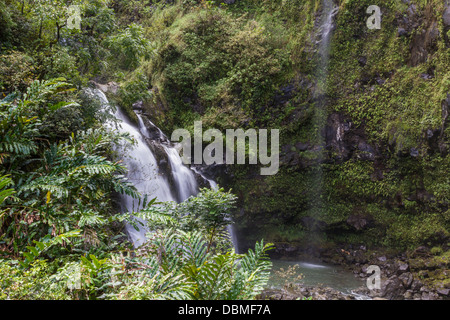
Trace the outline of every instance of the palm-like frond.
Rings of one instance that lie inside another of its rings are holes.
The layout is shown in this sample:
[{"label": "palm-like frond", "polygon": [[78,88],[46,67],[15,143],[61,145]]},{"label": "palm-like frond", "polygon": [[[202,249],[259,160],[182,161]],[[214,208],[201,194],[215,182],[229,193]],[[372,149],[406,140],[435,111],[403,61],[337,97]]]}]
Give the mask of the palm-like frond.
[{"label": "palm-like frond", "polygon": [[4,189],[12,183],[12,181],[9,177],[5,176],[0,176],[0,205],[8,198],[14,194],[15,193],[14,189]]}]

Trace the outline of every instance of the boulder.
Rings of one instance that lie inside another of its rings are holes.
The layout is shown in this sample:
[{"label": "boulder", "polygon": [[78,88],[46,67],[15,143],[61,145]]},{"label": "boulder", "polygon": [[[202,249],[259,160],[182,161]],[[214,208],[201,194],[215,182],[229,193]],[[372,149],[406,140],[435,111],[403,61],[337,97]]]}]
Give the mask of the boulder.
[{"label": "boulder", "polygon": [[433,292],[423,292],[422,294],[422,298],[420,299],[425,300],[437,300],[439,298],[438,294],[437,294]]},{"label": "boulder", "polygon": [[403,285],[406,289],[410,288],[412,284],[414,279],[412,273],[408,272],[404,273],[399,276],[398,277],[402,283]]},{"label": "boulder", "polygon": [[397,269],[397,273],[399,274],[409,271],[409,265],[407,263],[403,262],[399,261],[401,262],[397,262],[396,265]]},{"label": "boulder", "polygon": [[411,290],[413,290],[415,292],[420,291],[423,285],[423,283],[419,280],[413,280],[412,284],[411,285]]},{"label": "boulder", "polygon": [[426,257],[430,255],[430,249],[424,246],[419,246],[419,247],[415,249],[411,256],[411,258],[424,257]]},{"label": "boulder", "polygon": [[450,289],[444,288],[439,288],[441,289],[437,289],[437,292],[439,295],[447,297],[450,296]]},{"label": "boulder", "polygon": [[444,27],[446,28],[450,28],[450,3],[448,2],[447,1],[445,12],[444,10],[443,19]]},{"label": "boulder", "polygon": [[363,216],[359,215],[350,215],[350,217],[346,220],[347,224],[353,227],[357,230],[359,231],[364,229],[369,225],[371,221],[370,217]]},{"label": "boulder", "polygon": [[401,300],[405,297],[403,296],[406,291],[406,289],[404,286],[402,281],[396,276],[392,276],[387,280],[383,282],[382,280],[381,295],[381,297],[390,300]]},{"label": "boulder", "polygon": [[409,35],[408,31],[405,30],[407,29],[400,27],[398,27],[398,29],[397,33],[399,37],[407,36]]}]

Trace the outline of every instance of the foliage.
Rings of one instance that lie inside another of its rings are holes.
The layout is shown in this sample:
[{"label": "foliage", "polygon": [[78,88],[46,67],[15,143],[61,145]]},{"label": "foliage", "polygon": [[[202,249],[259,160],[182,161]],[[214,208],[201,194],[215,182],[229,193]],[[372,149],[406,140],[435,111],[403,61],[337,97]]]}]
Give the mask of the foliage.
[{"label": "foliage", "polygon": [[38,241],[49,234],[54,236],[80,228],[83,230],[84,245],[97,245],[108,240],[108,232],[103,226],[107,223],[108,211],[111,207],[110,194],[116,192],[137,196],[134,187],[125,181],[125,168],[119,163],[110,161],[106,157],[112,145],[124,137],[103,129],[90,129],[73,134],[65,140],[52,140],[47,134],[47,123],[52,115],[62,110],[80,106],[74,102],[58,101],[55,97],[59,94],[66,92],[68,84],[61,79],[40,82],[36,81],[28,89],[21,99],[16,99],[11,95],[0,102],[1,127],[0,150],[2,157],[2,173],[13,175],[16,196],[20,201],[9,200],[4,203],[0,222],[1,242],[16,252],[34,240]]},{"label": "foliage", "polygon": [[[119,282],[117,292],[107,293],[104,297],[114,297],[118,299],[187,299],[210,300],[244,300],[253,299],[264,287],[268,280],[271,263],[267,261],[266,252],[270,249],[270,245],[257,244],[254,251],[250,250],[247,255],[238,255],[233,252],[211,254],[207,249],[208,241],[200,232],[185,232],[174,228],[165,232],[158,233],[140,249],[137,257],[132,259],[124,259],[122,263],[115,266],[116,270],[125,268],[125,272],[117,272],[113,274]],[[127,267],[123,264],[127,262]]]},{"label": "foliage", "polygon": [[32,58],[20,52],[12,51],[4,55],[0,55],[0,90],[11,91],[19,90],[23,90],[29,85],[30,85],[34,76],[35,69]]},{"label": "foliage", "polygon": [[[224,10],[213,9],[191,11],[179,18],[168,29],[156,30],[164,34],[157,45],[157,54],[145,66],[152,85],[158,89],[159,98],[171,109],[167,120],[171,125],[189,127],[191,118],[199,114],[203,115],[209,111],[214,112],[214,107],[229,110],[229,116],[233,118],[236,114],[245,113],[248,121],[266,104],[277,88],[284,81],[285,69],[289,70],[288,52],[281,50],[285,43],[275,36],[281,29],[278,25],[270,24],[265,25],[255,20],[236,19]],[[156,12],[152,20],[156,25],[160,16]],[[218,121],[207,125],[221,127],[222,123]],[[233,121],[237,127],[239,124],[240,118]]]},{"label": "foliage", "polygon": [[107,46],[111,49],[115,61],[120,61],[120,66],[125,69],[135,69],[139,64],[141,57],[149,58],[151,51],[150,43],[144,37],[144,31],[142,27],[133,23],[120,33],[109,37],[106,41]]}]

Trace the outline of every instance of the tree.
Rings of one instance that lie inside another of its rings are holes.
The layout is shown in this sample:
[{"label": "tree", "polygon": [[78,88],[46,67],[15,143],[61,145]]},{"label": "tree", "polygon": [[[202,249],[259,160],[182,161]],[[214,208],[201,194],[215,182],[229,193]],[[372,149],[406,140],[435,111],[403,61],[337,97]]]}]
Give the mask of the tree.
[{"label": "tree", "polygon": [[144,30],[139,24],[132,23],[123,31],[115,35],[110,36],[106,41],[106,45],[111,51],[115,60],[120,61],[120,67],[124,69],[135,69],[139,64],[141,57],[149,57],[152,50],[150,43],[144,36]]}]

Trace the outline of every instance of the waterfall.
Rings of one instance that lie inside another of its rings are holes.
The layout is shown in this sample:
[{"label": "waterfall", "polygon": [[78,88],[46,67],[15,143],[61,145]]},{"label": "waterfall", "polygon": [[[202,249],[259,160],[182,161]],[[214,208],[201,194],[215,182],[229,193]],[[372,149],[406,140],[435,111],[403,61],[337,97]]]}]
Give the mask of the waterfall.
[{"label": "waterfall", "polygon": [[180,156],[178,152],[175,148],[171,148],[166,146],[162,146],[168,155],[172,170],[172,174],[174,178],[178,192],[178,198],[181,203],[191,196],[197,194],[198,187],[193,171],[188,168],[184,165]]},{"label": "waterfall", "polygon": [[334,4],[333,0],[323,0],[322,7],[322,13],[319,22],[317,36],[319,40],[317,41],[318,49],[318,64],[315,75],[316,79],[316,87],[314,92],[315,110],[313,121],[317,131],[315,139],[317,162],[317,166],[314,173],[314,183],[310,189],[310,198],[312,214],[314,224],[310,230],[313,236],[318,236],[315,232],[316,224],[319,220],[326,207],[323,197],[324,186],[323,171],[321,165],[325,158],[325,148],[326,144],[325,137],[325,129],[327,121],[326,102],[326,84],[328,77],[328,71],[329,67],[331,42],[334,26],[334,20],[339,8]]},{"label": "waterfall", "polygon": [[[123,133],[129,133],[136,141],[136,145],[116,146],[116,150],[122,158],[124,164],[128,169],[127,177],[131,183],[133,183],[139,193],[143,195],[148,195],[149,199],[156,198],[160,201],[176,201],[167,178],[159,172],[158,162],[154,154],[145,140],[145,134],[140,129],[130,122],[124,113],[118,107],[113,116],[121,122],[116,125],[109,122],[105,126]],[[137,247],[141,245],[145,242],[145,234],[149,231],[139,224],[139,231],[130,225],[126,225],[126,230],[132,243]],[[124,194],[121,197],[121,210],[123,213],[132,211],[136,212],[142,209],[142,204],[139,200]],[[108,99],[102,91],[97,89],[92,92],[100,101],[104,109],[109,109],[110,107]],[[137,221],[144,223],[141,219],[136,218]]]},{"label": "waterfall", "polygon": [[339,8],[334,4],[333,0],[323,0],[323,9],[322,18],[321,24],[319,28],[319,33],[321,37],[319,44],[319,52],[321,59],[321,71],[327,72],[329,62],[330,46],[331,42],[332,32],[334,28],[334,19],[337,13]]},{"label": "waterfall", "polygon": [[[134,125],[118,107],[113,116],[121,122],[117,125],[109,122],[105,125],[113,130],[117,130],[122,133],[129,133],[136,141],[136,145],[117,146],[116,150],[122,158],[124,164],[129,170],[127,177],[141,195],[148,195],[148,199],[156,198],[161,202],[173,201],[182,202],[192,196],[197,195],[199,191],[196,174],[200,176],[209,183],[212,189],[218,189],[217,183],[213,180],[208,179],[194,168],[189,168],[183,164],[182,160],[177,150],[177,145],[173,145],[163,132],[149,120],[144,118],[141,114],[137,113],[138,125]],[[130,225],[126,225],[126,231],[135,247],[141,246],[145,241],[148,230],[139,224],[139,231]],[[142,209],[143,204],[138,200],[126,195],[121,195],[121,209],[122,213],[131,212],[137,212]],[[105,111],[111,109],[106,95],[99,89],[91,90],[86,91],[99,99]],[[161,172],[161,164],[166,158],[169,163],[170,172]],[[231,225],[228,230],[235,247],[237,246],[237,238]],[[159,159],[153,149],[163,151],[165,159]],[[145,223],[142,219],[135,218],[141,223]],[[173,187],[169,182],[173,180]]]},{"label": "waterfall", "polygon": [[[149,125],[153,127],[158,133],[158,139],[164,142],[159,145],[164,149],[169,161],[172,171],[171,173],[174,179],[176,186],[176,190],[178,191],[177,198],[179,202],[183,202],[191,196],[198,194],[198,185],[196,181],[194,173],[191,169],[184,165],[182,160],[175,146],[172,146],[164,133],[156,126],[152,122],[148,120]],[[145,125],[141,115],[138,114],[139,126],[140,132],[147,138],[151,139],[151,135],[148,130],[147,126]]]}]

